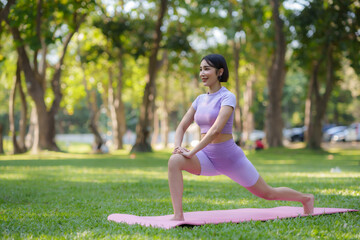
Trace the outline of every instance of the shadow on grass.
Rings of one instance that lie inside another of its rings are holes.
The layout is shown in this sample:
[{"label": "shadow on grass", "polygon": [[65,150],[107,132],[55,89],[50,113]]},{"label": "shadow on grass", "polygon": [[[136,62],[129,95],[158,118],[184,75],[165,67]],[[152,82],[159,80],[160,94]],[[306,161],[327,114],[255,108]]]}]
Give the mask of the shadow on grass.
[{"label": "shadow on grass", "polygon": [[[153,234],[165,234],[163,229],[148,229],[137,225],[131,226],[124,224],[118,224],[107,221],[107,215],[114,213],[124,213],[144,216],[172,214],[172,209],[166,174],[166,156],[150,162],[146,155],[138,159],[72,159],[58,160],[24,160],[4,161],[6,166],[18,166],[17,170],[11,169],[11,172],[1,174],[10,178],[12,174],[25,174],[25,179],[12,179],[2,178],[0,185],[0,205],[1,219],[0,224],[4,234],[14,237],[27,238],[31,236],[37,238],[44,236],[52,238],[80,238],[84,236],[88,238],[99,238],[114,234],[127,237],[139,235],[145,238],[148,237],[149,231]],[[275,201],[268,201],[255,197],[239,185],[224,177],[219,176],[210,178],[204,177],[199,177],[194,180],[192,175],[185,174],[184,205],[184,211],[197,211],[244,208],[263,208],[281,206],[299,206],[300,203]],[[311,178],[304,176],[288,177],[280,175],[269,174],[269,184],[275,186],[287,186],[302,191],[316,191],[316,204],[320,207],[332,207],[357,208],[358,196],[329,194],[321,193],[325,189],[334,189],[340,191],[346,188],[359,192],[358,181],[352,178],[340,178],[335,181],[331,178]],[[173,231],[198,231],[199,227],[189,229],[177,229]],[[55,169],[49,170],[41,166],[55,166]],[[154,171],[147,171],[151,167],[161,167]],[[279,165],[279,171],[283,170],[285,165]],[[69,165],[71,168],[62,168]],[[275,221],[268,224],[277,224]]]},{"label": "shadow on grass", "polygon": [[[12,160],[0,158],[0,220],[1,236],[12,238],[93,238],[137,238],[184,238],[183,231],[194,238],[209,238],[218,232],[220,227],[210,226],[168,230],[150,229],[136,225],[117,224],[107,221],[107,215],[114,213],[122,213],[146,216],[172,214],[172,208],[167,179],[167,160],[170,155],[167,151],[145,154],[137,154],[134,160],[128,154],[109,155],[54,154],[44,155],[35,160],[33,155],[23,160],[21,155]],[[358,201],[360,193],[358,167],[352,164],[360,157],[355,152],[342,157],[340,152],[335,154],[333,159],[328,159],[329,153],[315,154],[300,150],[266,150],[262,152],[250,152],[248,156],[268,183],[274,187],[285,186],[301,191],[315,194],[317,207],[359,208]],[[184,173],[184,211],[195,211],[246,208],[264,208],[280,206],[301,206],[294,202],[268,201],[255,197],[245,189],[224,176],[208,177],[199,177]],[[255,223],[237,224],[227,224],[219,230],[234,236],[246,236],[250,230],[252,235],[270,233],[263,228],[274,229],[274,234],[262,238],[275,238],[279,231],[285,231],[282,236],[288,236],[288,229],[300,229],[300,235],[309,227],[308,238],[313,238],[312,229],[335,231],[344,231],[344,237],[349,227],[334,229],[333,225],[346,220],[346,225],[360,220],[360,213],[350,215],[314,217],[270,222],[259,226]],[[341,165],[350,172],[330,174],[330,167]]]},{"label": "shadow on grass", "polygon": [[11,158],[0,160],[0,166],[29,166],[33,167],[50,166],[67,166],[84,167],[107,168],[115,168],[124,167],[128,168],[149,167],[156,167],[167,166],[167,160],[170,156],[170,153],[160,152],[156,153],[148,153],[136,154],[135,159],[131,159],[130,155],[126,154],[117,155],[103,154],[99,155],[95,154],[72,154],[54,153],[50,155],[32,155],[16,156],[15,155],[16,159],[11,159]]},{"label": "shadow on grass", "polygon": [[[165,215],[173,213],[166,180],[155,179],[150,181],[139,178],[136,182],[130,182],[100,183],[87,183],[66,181],[62,180],[30,181],[9,180],[2,182],[1,199],[1,210],[2,220],[1,224],[3,231],[12,236],[28,236],[39,237],[44,236],[57,237],[72,236],[83,233],[89,233],[102,235],[110,232],[131,236],[144,227],[138,226],[130,226],[123,224],[117,224],[107,221],[107,215],[114,213],[124,213],[144,216]],[[255,197],[236,184],[230,184],[230,179],[228,183],[185,181],[184,204],[184,211],[200,211],[243,208],[264,208],[280,206],[299,206],[299,203],[275,201],[268,201]],[[329,194],[319,194],[317,202],[318,207],[333,207],[356,208],[357,196],[344,196]],[[299,187],[296,183],[288,183],[288,187]],[[162,231],[157,229],[151,229],[156,232]],[[146,232],[142,231],[141,235],[145,236]],[[323,188],[331,187],[330,183]]]}]

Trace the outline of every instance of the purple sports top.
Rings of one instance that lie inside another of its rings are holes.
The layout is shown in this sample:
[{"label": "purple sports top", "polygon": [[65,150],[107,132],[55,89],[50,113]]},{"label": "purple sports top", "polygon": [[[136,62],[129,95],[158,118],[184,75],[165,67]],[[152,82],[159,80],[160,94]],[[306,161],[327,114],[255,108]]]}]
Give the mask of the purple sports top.
[{"label": "purple sports top", "polygon": [[[192,106],[196,112],[194,118],[195,122],[199,125],[202,134],[207,132],[211,127],[214,123],[219,113],[221,107],[226,105],[235,108],[236,102],[236,98],[234,94],[224,87],[221,87],[217,92],[213,93],[202,94],[197,97],[192,104]],[[234,114],[234,110],[224,127],[221,133],[226,134],[232,134],[232,130]]]}]

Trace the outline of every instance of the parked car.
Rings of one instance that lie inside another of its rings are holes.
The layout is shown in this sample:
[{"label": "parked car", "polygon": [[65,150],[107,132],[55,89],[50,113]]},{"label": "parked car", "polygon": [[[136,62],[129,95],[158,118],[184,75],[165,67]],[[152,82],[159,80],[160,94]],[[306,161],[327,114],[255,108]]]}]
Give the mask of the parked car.
[{"label": "parked car", "polygon": [[360,123],[352,123],[347,129],[347,133],[345,137],[345,141],[360,141]]},{"label": "parked car", "polygon": [[346,137],[348,134],[349,132],[347,127],[346,129],[345,129],[342,131],[336,133],[332,135],[331,140],[329,141],[334,142],[344,142],[346,141]]},{"label": "parked car", "polygon": [[304,127],[298,127],[289,129],[285,129],[283,130],[283,134],[285,138],[292,142],[297,142],[302,141],[300,142],[304,141],[304,133],[306,129],[305,125]]},{"label": "parked car", "polygon": [[324,132],[323,137],[323,141],[329,142],[330,141],[331,141],[334,134],[344,131],[344,130],[348,128],[345,126],[338,126],[330,128]]},{"label": "parked car", "polygon": [[326,123],[328,124],[324,124],[322,128],[322,132],[324,133],[325,132],[329,129],[338,126],[336,124]]}]

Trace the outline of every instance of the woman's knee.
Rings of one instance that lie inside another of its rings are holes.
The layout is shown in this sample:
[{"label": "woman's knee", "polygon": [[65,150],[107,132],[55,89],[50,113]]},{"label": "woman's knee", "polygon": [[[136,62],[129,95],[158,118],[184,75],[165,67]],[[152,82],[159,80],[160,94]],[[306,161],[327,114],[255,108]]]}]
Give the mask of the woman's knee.
[{"label": "woman's knee", "polygon": [[178,169],[182,170],[183,160],[184,162],[184,157],[182,155],[178,154],[174,154],[169,158],[168,165],[168,169],[171,170],[180,170]]}]

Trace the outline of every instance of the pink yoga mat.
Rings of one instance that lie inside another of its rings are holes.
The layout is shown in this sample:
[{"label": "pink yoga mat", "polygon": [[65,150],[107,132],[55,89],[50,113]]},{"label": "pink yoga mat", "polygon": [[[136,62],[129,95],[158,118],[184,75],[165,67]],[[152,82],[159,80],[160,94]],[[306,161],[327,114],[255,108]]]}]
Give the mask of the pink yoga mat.
[{"label": "pink yoga mat", "polygon": [[[124,214],[112,214],[108,216],[108,220],[120,223],[126,223],[130,225],[135,224],[139,224],[144,226],[168,229],[184,225],[193,225],[216,224],[229,222],[236,223],[247,221],[262,221],[286,218],[291,218],[309,216],[304,214],[303,213],[303,207],[293,207],[281,206],[283,207],[267,208],[249,208],[229,210],[201,211],[184,213],[185,221],[171,221],[170,219],[173,215],[157,216],[139,216]],[[339,213],[355,211],[359,211],[354,209],[332,208],[315,208],[313,216],[317,215]]]}]

